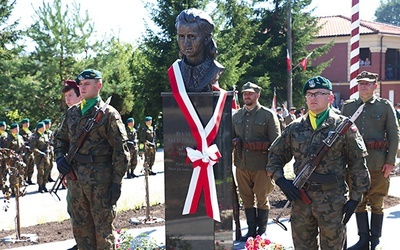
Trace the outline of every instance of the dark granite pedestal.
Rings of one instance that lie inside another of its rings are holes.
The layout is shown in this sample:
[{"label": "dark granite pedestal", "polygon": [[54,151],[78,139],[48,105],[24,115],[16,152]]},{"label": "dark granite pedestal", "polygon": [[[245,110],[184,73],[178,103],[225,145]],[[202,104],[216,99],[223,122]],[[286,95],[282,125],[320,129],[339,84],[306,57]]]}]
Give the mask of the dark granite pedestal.
[{"label": "dark granite pedestal", "polygon": [[[201,196],[196,214],[182,215],[184,205],[193,170],[192,163],[187,160],[186,147],[196,148],[196,144],[188,124],[171,92],[162,92],[163,110],[164,140],[165,184],[165,216],[166,238],[166,249],[229,249],[233,248],[232,215],[232,145],[231,141],[232,127],[231,101],[233,95],[229,91],[225,104],[219,130],[216,138],[212,144],[216,144],[222,156],[213,167],[215,179],[221,222],[215,221],[206,215],[206,211],[203,194]],[[187,93],[205,127],[212,115],[219,96],[220,92]]]}]

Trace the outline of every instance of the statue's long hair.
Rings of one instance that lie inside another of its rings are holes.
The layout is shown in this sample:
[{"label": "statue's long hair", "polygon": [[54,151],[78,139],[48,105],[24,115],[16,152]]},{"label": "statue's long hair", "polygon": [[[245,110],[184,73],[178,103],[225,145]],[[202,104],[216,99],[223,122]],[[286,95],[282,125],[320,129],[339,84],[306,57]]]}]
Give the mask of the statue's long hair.
[{"label": "statue's long hair", "polygon": [[[215,59],[217,55],[217,47],[215,42],[212,36],[212,32],[214,29],[214,24],[210,16],[204,11],[193,8],[184,10],[177,16],[175,26],[177,28],[179,23],[196,23],[200,29],[205,38],[205,44],[204,44],[206,56],[211,59]],[[183,59],[183,53],[179,50],[179,57]]]}]

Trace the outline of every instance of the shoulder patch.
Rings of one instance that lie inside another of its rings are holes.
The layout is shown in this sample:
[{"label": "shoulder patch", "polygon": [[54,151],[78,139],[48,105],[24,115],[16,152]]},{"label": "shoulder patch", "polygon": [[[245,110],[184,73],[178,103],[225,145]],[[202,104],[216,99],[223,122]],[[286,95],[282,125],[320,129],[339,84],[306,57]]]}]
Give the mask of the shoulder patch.
[{"label": "shoulder patch", "polygon": [[344,104],[347,104],[352,103],[356,101],[356,99],[349,99],[345,101]]}]

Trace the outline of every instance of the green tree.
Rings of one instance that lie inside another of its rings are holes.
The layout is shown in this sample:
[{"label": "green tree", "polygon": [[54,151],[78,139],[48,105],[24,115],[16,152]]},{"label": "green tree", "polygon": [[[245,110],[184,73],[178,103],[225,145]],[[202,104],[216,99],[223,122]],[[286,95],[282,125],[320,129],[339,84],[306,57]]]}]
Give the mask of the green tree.
[{"label": "green tree", "polygon": [[132,111],[135,101],[132,89],[133,81],[133,75],[131,70],[131,66],[133,53],[133,45],[121,43],[118,39],[113,38],[107,43],[105,51],[98,54],[97,56],[97,60],[102,67],[103,85],[102,95],[104,100],[109,96],[112,96],[112,100],[111,104],[119,111],[121,115],[128,115]]},{"label": "green tree", "polygon": [[217,60],[225,67],[225,71],[222,75],[219,81],[220,86],[228,90],[232,89],[233,85],[237,85],[244,84],[239,81],[249,68],[257,52],[254,48],[253,38],[258,30],[258,25],[254,23],[250,17],[254,14],[250,5],[245,1],[239,1],[235,0],[227,1],[221,0],[223,1],[217,1],[217,8],[214,12],[215,23],[219,25],[215,30],[215,37],[217,41],[219,56],[218,54]]},{"label": "green tree", "polygon": [[[273,96],[273,91],[275,87],[278,101],[280,103],[286,102],[287,92],[287,67],[286,63],[287,35],[287,0],[274,0],[271,5],[267,3],[270,1],[254,1],[258,3],[254,7],[254,13],[252,17],[254,24],[258,29],[253,38],[254,48],[257,52],[254,57],[250,67],[240,81],[244,83],[249,80],[253,80],[266,90],[262,92],[261,101],[265,106],[270,106]],[[303,11],[311,2],[311,0],[297,0],[292,2],[291,6],[292,18],[292,63],[295,64],[308,55],[309,51],[306,50],[306,46],[311,43],[318,30],[316,18],[312,17],[310,13],[306,13]],[[321,73],[329,62],[313,67],[308,67],[306,71],[302,71],[301,67],[293,70],[293,104],[299,106],[304,106],[304,99],[301,93],[303,83],[310,77]],[[330,45],[315,49],[309,60],[315,58],[326,52]]]},{"label": "green tree", "polygon": [[380,1],[380,5],[378,8],[375,12],[376,21],[394,25],[400,26],[400,0],[382,0]]},{"label": "green tree", "polygon": [[15,84],[15,78],[19,76],[18,67],[18,56],[23,47],[17,44],[21,37],[21,31],[17,29],[18,21],[12,22],[10,21],[10,17],[14,8],[15,1],[10,2],[9,0],[0,0],[0,85],[1,89],[0,94],[0,107],[3,107],[0,111],[0,119],[9,122],[13,122],[18,121],[18,116],[16,117],[14,112],[12,112],[11,106],[8,102],[14,94],[12,90],[8,87]]},{"label": "green tree", "polygon": [[89,41],[94,28],[87,13],[83,15],[80,10],[80,5],[73,3],[72,6],[67,5],[63,6],[61,0],[56,0],[51,3],[45,3],[35,11],[35,15],[33,18],[33,23],[28,29],[26,33],[35,45],[35,50],[24,57],[24,69],[27,75],[31,75],[30,86],[20,86],[33,90],[37,89],[38,91],[32,92],[35,99],[30,103],[35,103],[35,106],[27,106],[28,112],[38,120],[46,118],[58,119],[61,115],[60,111],[66,106],[62,100],[61,88],[64,80],[69,79],[75,79],[76,75],[85,67],[95,65],[92,54],[99,50],[99,43]]}]

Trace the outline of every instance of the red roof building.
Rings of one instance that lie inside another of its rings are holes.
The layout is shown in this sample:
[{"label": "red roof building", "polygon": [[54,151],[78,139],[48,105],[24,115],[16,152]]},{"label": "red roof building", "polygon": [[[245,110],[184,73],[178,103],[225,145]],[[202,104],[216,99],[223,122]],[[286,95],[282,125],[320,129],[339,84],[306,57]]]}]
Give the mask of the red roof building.
[{"label": "red roof building", "polygon": [[[379,86],[377,90],[377,94],[392,101],[394,103],[400,103],[400,27],[382,23],[369,21],[360,20],[360,37],[359,42],[360,54],[360,72],[364,70],[379,74]],[[312,65],[316,65],[322,62],[332,59],[330,66],[325,69],[321,75],[331,80],[336,99],[336,104],[340,104],[340,99],[348,99],[350,95],[349,87],[350,77],[350,55],[351,49],[350,45],[351,31],[351,19],[340,15],[336,16],[320,17],[319,22],[320,30],[314,41],[306,47],[310,51],[333,40],[334,44],[328,53],[312,61]]]}]

